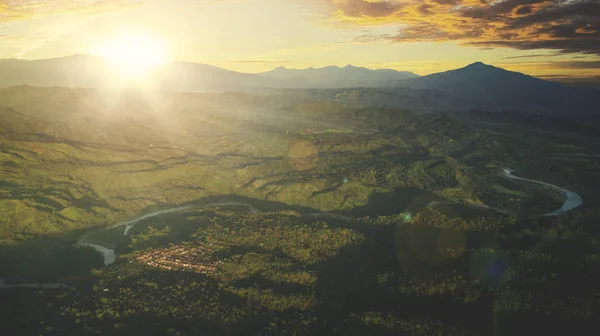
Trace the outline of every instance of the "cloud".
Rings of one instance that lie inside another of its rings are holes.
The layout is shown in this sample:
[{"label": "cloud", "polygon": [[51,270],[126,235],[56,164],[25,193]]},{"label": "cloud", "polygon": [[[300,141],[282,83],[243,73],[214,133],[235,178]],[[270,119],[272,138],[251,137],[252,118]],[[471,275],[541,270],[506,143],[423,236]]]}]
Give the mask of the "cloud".
[{"label": "cloud", "polygon": [[0,23],[51,15],[68,13],[87,14],[99,14],[128,9],[132,8],[145,2],[144,0],[90,0],[86,1],[76,0],[0,0]]},{"label": "cloud", "polygon": [[537,77],[544,79],[551,78],[571,78],[573,77],[563,74],[548,74],[544,75],[538,75]]},{"label": "cloud", "polygon": [[600,40],[587,38],[577,39],[571,39],[533,40],[532,41],[522,40],[515,41],[499,40],[480,41],[474,42],[468,42],[469,45],[478,46],[486,46],[507,47],[521,50],[544,49],[550,49],[559,50],[565,53],[574,53],[579,52],[583,53],[600,55]]},{"label": "cloud", "polygon": [[562,62],[555,62],[559,68],[576,69],[600,69],[600,61],[566,61]]},{"label": "cloud", "polygon": [[596,69],[600,70],[600,61],[592,60],[594,61],[575,61],[568,60],[564,61],[528,61],[516,63],[499,63],[500,65],[504,65],[511,64],[509,65],[528,66],[532,66],[545,68],[552,69]]},{"label": "cloud", "polygon": [[505,47],[522,50],[550,49],[566,53],[583,53],[600,55],[600,0],[497,0],[491,1],[481,0],[306,0],[318,2],[325,6],[329,17],[333,22],[348,22],[358,25],[374,26],[382,24],[397,23],[399,28],[397,33],[392,35],[363,35],[357,40],[362,42],[389,41],[397,43],[427,41],[456,41],[469,45],[480,47]]},{"label": "cloud", "polygon": [[523,6],[519,8],[515,11],[516,14],[521,15],[531,14],[533,12],[533,8],[530,6]]},{"label": "cloud", "polygon": [[504,57],[501,59],[515,59],[530,58],[549,57],[553,57],[561,55],[559,54],[530,54],[532,55],[527,55],[509,56]]},{"label": "cloud", "polygon": [[542,61],[538,60],[517,62],[494,63],[494,65],[513,71],[524,72],[532,75],[538,77],[542,76],[559,75],[559,74],[563,77],[583,77],[600,76],[600,61],[596,60],[583,61],[579,60],[568,60]]},{"label": "cloud", "polygon": [[289,63],[292,61],[286,60],[267,60],[259,59],[253,60],[255,59],[251,59],[247,60],[239,60],[224,62],[216,62],[219,63]]}]

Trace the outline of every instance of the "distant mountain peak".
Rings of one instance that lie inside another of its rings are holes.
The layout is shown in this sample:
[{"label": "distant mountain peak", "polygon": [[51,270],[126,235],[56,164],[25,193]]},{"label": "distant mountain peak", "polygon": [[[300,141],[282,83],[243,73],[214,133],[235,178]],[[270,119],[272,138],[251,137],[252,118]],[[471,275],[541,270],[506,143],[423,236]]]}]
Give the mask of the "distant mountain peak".
[{"label": "distant mountain peak", "polygon": [[[511,71],[481,62],[474,62],[462,68],[454,70],[457,71],[465,71],[469,73],[494,73],[501,74],[499,73],[505,74],[512,73]],[[524,74],[518,73],[520,76]]]},{"label": "distant mountain peak", "polygon": [[485,69],[486,68],[495,68],[495,67],[484,63],[480,61],[478,61],[473,63],[472,63],[466,66],[465,68],[466,68]]}]

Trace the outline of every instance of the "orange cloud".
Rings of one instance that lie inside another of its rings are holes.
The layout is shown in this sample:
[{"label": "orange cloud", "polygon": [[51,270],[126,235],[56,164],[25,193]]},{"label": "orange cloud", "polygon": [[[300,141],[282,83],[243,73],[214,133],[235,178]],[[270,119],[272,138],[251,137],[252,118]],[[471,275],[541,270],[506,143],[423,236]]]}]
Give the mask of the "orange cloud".
[{"label": "orange cloud", "polygon": [[496,63],[496,65],[509,70],[527,73],[537,77],[546,78],[560,77],[569,78],[596,78],[600,77],[600,61],[533,61],[529,62],[518,62],[514,63],[510,62],[504,63]]},{"label": "orange cloud", "polygon": [[497,0],[488,2],[487,0],[423,0],[309,0],[319,2],[324,5],[331,21],[351,23],[355,25],[374,25],[399,23],[399,31],[393,35],[365,35],[360,37],[359,41],[366,42],[378,40],[397,42],[432,41],[459,41],[469,45],[481,47],[508,47],[516,49],[552,49],[564,52],[579,52],[600,55],[600,2],[596,0]]}]

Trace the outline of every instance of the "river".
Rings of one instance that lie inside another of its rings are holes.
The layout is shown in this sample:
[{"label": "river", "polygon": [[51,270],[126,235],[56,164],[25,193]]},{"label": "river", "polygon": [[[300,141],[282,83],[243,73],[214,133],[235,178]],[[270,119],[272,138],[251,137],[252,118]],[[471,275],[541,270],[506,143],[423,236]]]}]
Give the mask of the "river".
[{"label": "river", "polygon": [[[560,192],[565,196],[565,200],[563,204],[559,209],[547,213],[536,215],[539,216],[557,216],[569,211],[580,206],[583,202],[583,198],[579,195],[567,189],[548,183],[542,181],[519,177],[512,174],[514,170],[507,168],[503,168],[504,177],[511,179],[524,181],[540,185],[554,189]],[[511,212],[483,204],[470,204],[448,201],[432,201],[426,206],[428,207],[445,204],[449,205],[462,204],[485,208],[499,213],[506,214],[518,215],[518,213]]]},{"label": "river", "polygon": [[565,201],[562,206],[558,209],[554,211],[544,214],[539,216],[556,216],[564,213],[580,206],[583,202],[583,198],[579,195],[571,191],[561,187],[541,181],[519,177],[512,174],[513,170],[512,169],[504,168],[503,170],[505,177],[512,179],[530,182],[552,188],[562,193],[565,197]]},{"label": "river", "polygon": [[[165,214],[188,209],[216,206],[230,206],[230,205],[247,207],[253,213],[257,213],[261,211],[251,204],[240,202],[218,202],[201,205],[188,205],[166,209],[159,210],[145,214],[129,220],[119,222],[108,227],[99,229],[85,234],[80,237],[75,245],[89,247],[93,248],[103,255],[105,265],[109,265],[115,262],[116,255],[114,250],[101,246],[84,242],[90,235],[97,232],[123,226],[125,225],[124,236],[141,220]],[[562,207],[556,210],[539,216],[557,216],[573,209],[581,205],[583,201],[582,197],[575,193],[564,188],[541,181],[519,177],[512,174],[513,170],[504,167],[503,171],[506,178],[530,182],[552,188],[559,191],[565,195],[566,199]],[[349,217],[330,213],[313,213],[308,215],[319,218],[322,217],[329,217],[345,219]],[[505,214],[516,214],[510,212],[483,204],[470,204],[481,207]],[[427,207],[441,204],[458,204],[451,202],[443,202],[433,201]]]},{"label": "river", "polygon": [[[107,266],[115,262],[117,257],[115,251],[106,247],[86,242],[84,241],[92,234],[106,230],[115,228],[125,226],[124,236],[141,220],[165,214],[189,209],[216,206],[228,206],[230,205],[247,207],[252,213],[257,213],[261,211],[251,204],[240,202],[218,202],[201,205],[188,205],[154,211],[128,220],[122,221],[110,226],[91,231],[81,236],[77,241],[74,246],[79,247],[91,247],[103,255],[105,265]],[[524,181],[537,184],[554,189],[565,195],[565,201],[559,209],[538,216],[557,216],[573,209],[581,205],[584,202],[581,196],[564,188],[548,183],[541,181],[519,177],[512,174],[513,169],[503,168],[505,178]],[[20,284],[13,284],[7,285],[0,282],[0,288],[30,287],[39,288],[58,288],[69,287],[68,285],[57,283],[42,283]],[[318,217],[331,217],[344,219],[349,218],[344,216],[331,213],[312,213],[308,216]],[[506,214],[513,214],[504,210],[495,208],[482,204],[470,204],[470,205],[482,207],[498,212]],[[461,204],[459,203],[444,201],[446,202],[433,201],[426,206],[428,207],[443,204]]]},{"label": "river", "polygon": [[91,247],[103,255],[104,260],[104,264],[108,266],[116,261],[116,255],[114,250],[95,244],[85,242],[85,240],[95,233],[123,226],[125,226],[124,235],[125,235],[140,221],[149,218],[169,213],[196,208],[220,206],[240,206],[247,207],[251,213],[256,213],[261,212],[257,208],[250,204],[241,202],[219,202],[215,203],[211,203],[202,205],[188,205],[166,209],[159,210],[142,215],[129,220],[122,221],[107,227],[105,227],[86,233],[80,237],[74,245],[77,247]]}]

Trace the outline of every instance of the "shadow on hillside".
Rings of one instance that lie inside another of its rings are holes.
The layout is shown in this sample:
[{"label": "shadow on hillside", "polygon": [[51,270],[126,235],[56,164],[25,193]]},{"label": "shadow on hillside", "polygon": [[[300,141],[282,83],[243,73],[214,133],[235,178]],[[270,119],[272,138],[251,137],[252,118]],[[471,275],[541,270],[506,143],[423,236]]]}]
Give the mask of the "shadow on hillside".
[{"label": "shadow on hillside", "polygon": [[[540,274],[558,273],[557,280],[535,285],[540,307],[546,307],[573,300],[573,294],[585,298],[596,291],[594,282],[600,280],[600,272],[590,270],[588,264],[577,259],[578,254],[564,249],[575,244],[561,241],[532,244],[524,248],[530,253],[547,253],[551,255],[560,251],[567,258],[556,263],[529,260],[505,250],[495,254],[483,253],[482,249],[493,247],[503,249],[506,242],[489,233],[441,229],[420,225],[393,223],[387,227],[364,225],[360,231],[366,238],[362,244],[343,247],[336,256],[318,265],[319,280],[316,286],[316,294],[318,298],[317,315],[324,317],[314,334],[357,334],[365,324],[346,322],[350,314],[380,313],[385,318],[389,314],[396,317],[396,322],[388,319],[377,333],[382,335],[413,334],[409,332],[420,328],[422,334],[449,334],[452,327],[464,327],[469,335],[528,335],[536,333],[555,334],[572,332],[583,333],[590,328],[597,328],[596,309],[589,318],[574,317],[574,315],[546,314],[523,308],[517,311],[495,311],[495,305],[507,299],[503,295],[514,290],[527,292],[527,285],[503,272],[513,267],[521,267]],[[484,288],[481,297],[465,302],[471,286]],[[511,296],[512,304],[528,305],[527,297]],[[466,249],[462,254],[451,256],[443,252],[445,248]],[[467,283],[451,280],[457,275],[464,277]],[[443,332],[424,322],[423,318],[430,320],[434,326],[442,328]],[[582,253],[587,248],[577,247]]]},{"label": "shadow on hillside", "polygon": [[[33,238],[33,239],[10,245],[0,246],[0,279],[18,279],[22,281],[55,281],[71,278],[74,273],[78,278],[92,267],[103,266],[96,252],[90,249],[77,249],[72,246],[76,239],[87,232],[100,230],[96,227],[85,230],[79,230]],[[366,205],[346,211],[342,215],[358,218],[368,216],[374,217],[381,216],[387,216],[404,212],[416,213],[424,208],[433,200],[441,200],[438,195],[415,188],[405,188],[386,193],[373,193]],[[252,211],[247,207],[240,204],[249,204],[256,210],[263,212],[270,211],[294,211],[301,215],[315,214],[319,211],[312,208],[234,195],[221,195],[208,197],[181,204],[160,204],[143,209],[139,215],[179,206],[192,205],[202,209],[203,204],[210,208],[215,203],[221,203],[220,207],[246,212]],[[154,222],[159,227],[167,225],[182,215],[175,212],[139,221],[136,226],[145,227],[144,223]],[[181,228],[178,232],[181,240],[199,227],[191,226],[187,228]],[[330,222],[336,222],[335,218],[319,217]],[[79,265],[90,265],[85,267]]]},{"label": "shadow on hillside", "polygon": [[[88,232],[100,229],[96,227],[91,229],[78,230],[41,236],[24,241],[8,245],[0,245],[0,278],[16,282],[45,282],[67,281],[87,276],[92,268],[103,267],[101,257],[94,250],[87,248],[76,248],[72,246],[79,237]],[[280,202],[268,201],[232,195],[209,197],[182,204],[175,205],[161,204],[143,209],[140,215],[163,209],[179,206],[190,205],[200,206],[207,205],[207,209],[212,203],[243,203],[251,205],[260,211],[274,211],[291,210],[303,214],[316,213],[315,209],[305,207],[288,205]],[[160,220],[161,216],[167,219],[179,216],[176,212],[137,222],[142,227],[145,221],[151,221],[167,225],[168,221]],[[229,209],[234,209],[246,212],[251,211],[246,207],[233,204],[220,206]],[[195,228],[180,231],[188,234]]]},{"label": "shadow on hillside", "polygon": [[[31,205],[39,210],[52,213],[52,208],[57,209],[62,209],[65,207],[59,202],[51,198],[53,197],[79,208],[90,210],[94,207],[100,207],[116,211],[119,209],[112,207],[103,199],[97,195],[89,185],[81,183],[76,183],[68,181],[55,182],[52,187],[44,188],[31,188],[24,184],[13,183],[6,181],[0,181],[0,188],[9,191],[3,196],[9,199],[20,200],[32,200]],[[69,187],[79,188],[85,190],[90,196],[75,197]]]},{"label": "shadow on hillside", "polygon": [[388,216],[405,212],[416,213],[426,207],[431,202],[436,200],[440,201],[444,199],[436,194],[412,187],[397,189],[391,192],[384,192],[386,193],[376,192],[372,193],[367,202],[364,206],[354,208],[346,212],[347,216],[360,217],[369,216],[373,217],[382,216]]},{"label": "shadow on hillside", "polygon": [[[384,318],[390,313],[399,322],[384,323],[378,333],[384,335],[394,335],[406,333],[419,324],[419,319],[425,318],[437,322],[442,322],[447,333],[452,326],[464,325],[483,331],[490,320],[489,312],[482,311],[480,305],[468,305],[455,301],[451,296],[427,296],[412,292],[403,293],[398,283],[399,267],[397,260],[394,241],[395,223],[387,227],[367,226],[360,230],[365,237],[363,244],[346,246],[334,257],[319,265],[319,281],[316,287],[316,294],[320,303],[317,308],[319,316],[326,316],[321,322],[321,328],[317,334],[358,334],[357,330],[365,329],[365,323],[347,323],[346,320],[351,313],[358,314],[381,313]],[[428,330],[426,325],[422,325],[424,334],[435,334],[434,330]],[[406,322],[412,326],[403,328],[400,322]],[[417,258],[420,256],[412,254],[409,258]]]},{"label": "shadow on hillside", "polygon": [[101,256],[91,248],[77,248],[72,246],[77,236],[84,234],[86,230],[77,230],[67,233],[47,235],[8,245],[0,245],[0,279],[15,283],[44,282],[64,282],[72,284],[88,278],[91,269],[104,266]]},{"label": "shadow on hillside", "polygon": [[[175,205],[171,204],[159,204],[155,206],[149,206],[140,211],[140,215],[151,212],[172,207],[189,205],[200,206],[206,205],[209,206],[213,203],[242,203],[251,205],[261,212],[268,211],[276,211],[289,210],[296,211],[301,214],[313,213],[318,210],[308,207],[304,207],[295,205],[291,205],[281,202],[259,199],[236,195],[220,195],[218,196],[211,196]],[[221,205],[224,207],[230,207],[236,205]],[[242,206],[240,206],[246,208],[248,207]]]},{"label": "shadow on hillside", "polygon": [[[269,310],[230,292],[223,292],[215,280],[207,278],[208,286],[220,294],[220,303],[233,311],[252,310],[254,314],[241,319],[234,324],[211,318],[184,321],[149,313],[132,316],[123,329],[113,328],[115,320],[93,326],[105,335],[164,334],[169,328],[187,334],[201,334],[211,331],[215,334],[276,335],[282,334],[286,327],[282,325],[269,329],[275,318],[292,321],[299,316],[314,318],[303,330],[306,335],[394,335],[413,332],[419,328],[423,334],[445,334],[457,325],[467,328],[469,334],[485,335],[526,334],[532,331],[549,332],[561,326],[557,319],[528,314],[529,319],[520,318],[522,328],[511,327],[515,324],[513,317],[499,321],[498,316],[492,309],[493,297],[484,297],[466,304],[461,297],[467,289],[457,286],[455,297],[453,290],[445,294],[427,294],[429,290],[435,291],[440,284],[434,281],[455,271],[459,274],[468,274],[468,254],[455,258],[439,258],[440,247],[462,247],[473,249],[496,243],[495,238],[488,234],[468,233],[400,223],[393,221],[385,225],[360,220],[350,221],[338,218],[322,218],[331,227],[352,229],[365,237],[360,243],[348,245],[340,249],[336,255],[311,267],[318,278],[313,288],[316,299],[314,305],[308,309],[288,308],[284,310]],[[90,275],[90,269],[104,267],[96,252],[90,249],[75,250],[72,246],[73,239],[85,231],[73,231],[66,234],[49,235],[13,245],[0,247],[0,276],[28,282],[34,281],[63,282],[74,284],[84,303],[94,309],[101,306],[101,293],[91,292],[89,287],[96,281]],[[31,289],[11,289],[0,292],[3,311],[7,302],[14,306],[2,317],[10,319],[8,326],[15,326],[21,330],[39,333],[39,321],[51,314],[51,303],[58,299],[56,294],[67,289],[38,291]],[[351,210],[347,214],[356,217],[364,216],[391,215],[406,212],[417,213],[438,196],[415,188],[406,188],[387,193],[374,193],[365,206]],[[215,196],[194,201],[187,204],[206,205],[213,203],[247,203],[261,211],[293,210],[301,214],[315,213],[314,209],[238,196]],[[277,283],[257,274],[230,285],[247,288],[254,286],[285,294],[303,293],[303,286]],[[190,277],[190,273],[161,271],[149,269],[143,278],[164,280],[173,285]],[[65,327],[63,334],[81,335],[81,327],[71,319],[55,316]],[[284,252],[240,247],[230,252],[238,254],[255,253],[269,253],[278,258]],[[193,296],[205,294],[189,292],[182,296],[179,305],[184,308]],[[161,298],[160,289],[144,299],[151,305]],[[368,316],[380,314],[388,321],[378,324]],[[111,288],[120,288],[121,276],[115,278]],[[145,214],[166,206],[145,208]],[[230,205],[237,210],[249,212],[249,208]],[[173,218],[182,214],[173,213],[163,216]],[[197,227],[182,231],[189,235]],[[124,281],[135,281],[123,274]],[[159,220],[159,226],[169,222]],[[498,332],[501,327],[510,331]],[[507,328],[498,324],[507,322]]]}]

